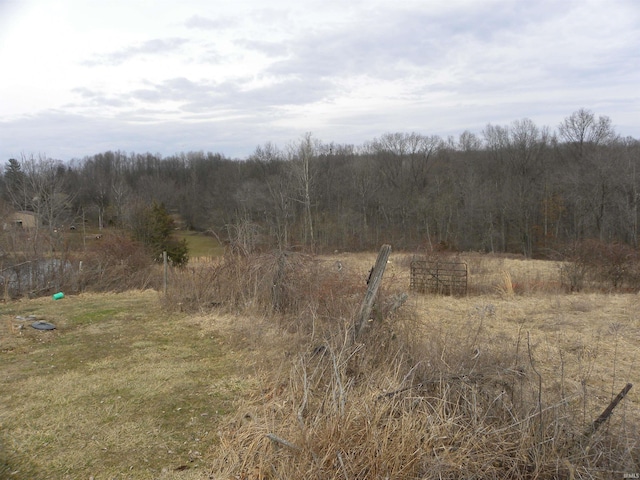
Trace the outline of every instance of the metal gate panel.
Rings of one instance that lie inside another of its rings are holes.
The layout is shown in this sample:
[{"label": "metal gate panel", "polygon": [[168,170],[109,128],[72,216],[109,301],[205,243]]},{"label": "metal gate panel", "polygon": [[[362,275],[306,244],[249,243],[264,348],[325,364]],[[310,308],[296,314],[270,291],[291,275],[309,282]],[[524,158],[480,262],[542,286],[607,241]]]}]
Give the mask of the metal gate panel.
[{"label": "metal gate panel", "polygon": [[410,288],[415,291],[423,293],[434,293],[438,294],[463,296],[467,294],[468,280],[468,268],[466,263],[462,262],[448,262],[420,260],[412,260],[411,265]]}]

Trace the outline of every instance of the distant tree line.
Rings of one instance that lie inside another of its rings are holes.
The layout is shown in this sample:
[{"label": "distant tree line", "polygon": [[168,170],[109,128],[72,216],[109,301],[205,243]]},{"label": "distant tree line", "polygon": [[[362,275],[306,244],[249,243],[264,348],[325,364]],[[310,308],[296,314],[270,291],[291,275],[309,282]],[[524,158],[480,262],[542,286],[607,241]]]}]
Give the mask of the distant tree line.
[{"label": "distant tree line", "polygon": [[259,146],[246,160],[230,159],[219,153],[189,152],[166,157],[108,151],[65,163],[44,157],[8,159],[1,180],[3,210],[35,212],[48,232],[87,221],[98,228],[110,227],[140,232],[152,204],[180,217],[186,228],[212,233],[243,252],[275,248],[314,251],[365,250],[390,242],[397,249],[439,248],[520,253],[528,257],[549,255],[574,242],[589,239],[638,247],[640,140],[617,135],[610,119],[582,108],[569,116],[554,130],[538,126],[529,119],[517,120],[508,125],[489,125],[478,135],[466,131],[454,139],[416,133],[387,133],[360,146],[323,143],[309,133],[283,147],[269,143]]}]

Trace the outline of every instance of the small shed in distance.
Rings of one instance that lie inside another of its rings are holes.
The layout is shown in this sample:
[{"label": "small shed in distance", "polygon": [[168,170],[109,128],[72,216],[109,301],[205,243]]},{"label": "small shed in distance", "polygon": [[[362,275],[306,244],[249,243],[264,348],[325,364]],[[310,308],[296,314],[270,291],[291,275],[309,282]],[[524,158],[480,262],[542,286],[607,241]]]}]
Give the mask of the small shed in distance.
[{"label": "small shed in distance", "polygon": [[37,224],[37,217],[35,213],[26,211],[22,211],[16,212],[11,216],[11,222],[12,226],[25,229],[31,229],[36,228]]}]

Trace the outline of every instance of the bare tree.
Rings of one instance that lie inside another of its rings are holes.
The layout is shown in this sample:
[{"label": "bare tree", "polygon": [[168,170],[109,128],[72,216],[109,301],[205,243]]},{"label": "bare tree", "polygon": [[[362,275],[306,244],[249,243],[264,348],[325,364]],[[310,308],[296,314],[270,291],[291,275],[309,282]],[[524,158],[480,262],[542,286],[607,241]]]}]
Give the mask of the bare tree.
[{"label": "bare tree", "polygon": [[314,175],[312,170],[313,161],[317,154],[320,148],[320,142],[313,138],[312,133],[306,133],[300,141],[296,144],[291,145],[289,149],[289,156],[292,167],[291,172],[292,178],[298,190],[298,194],[292,199],[301,204],[303,208],[304,225],[303,229],[304,243],[310,246],[312,252],[315,252],[315,245],[314,224],[312,214],[312,191],[314,179]]},{"label": "bare tree", "polygon": [[37,248],[40,237],[40,228],[42,224],[48,228],[51,249],[56,248],[57,230],[67,218],[70,209],[74,194],[65,191],[66,168],[61,162],[42,156],[22,156],[20,163],[20,170],[24,173],[19,184],[21,192],[14,192],[16,197],[24,198],[24,202],[20,207],[34,213],[37,219],[34,230],[33,239],[34,248]]},{"label": "bare tree", "polygon": [[388,133],[375,140],[371,143],[370,148],[376,156],[379,169],[389,184],[397,189],[404,185],[410,186],[413,190],[423,190],[428,180],[428,171],[432,157],[442,146],[443,142],[438,136],[426,136],[413,132],[408,134],[402,133]]},{"label": "bare tree", "polygon": [[426,197],[432,163],[435,156],[443,147],[443,143],[439,136],[426,136],[414,132],[409,134],[403,133],[388,133],[376,139],[367,147],[374,160],[374,164],[382,178],[382,189],[380,193],[384,193],[381,207],[386,223],[398,225],[400,235],[397,244],[414,243],[425,233],[429,237],[429,217],[433,215]]},{"label": "bare tree", "polygon": [[578,237],[591,236],[589,221],[594,223],[596,235],[602,240],[606,239],[607,210],[612,201],[612,196],[616,180],[615,161],[609,154],[612,145],[616,142],[618,137],[609,118],[605,116],[596,117],[590,110],[580,109],[568,117],[559,125],[558,130],[572,161],[567,164],[567,171],[571,180],[567,189],[570,193],[574,223],[574,231]]},{"label": "bare tree", "polygon": [[459,139],[456,146],[460,151],[468,152],[479,151],[482,147],[482,142],[480,138],[475,134],[466,130],[459,136]]},{"label": "bare tree", "polygon": [[256,162],[261,172],[261,181],[266,187],[268,194],[263,202],[263,206],[266,220],[275,236],[279,250],[289,249],[291,223],[293,216],[291,199],[292,195],[290,183],[285,175],[283,175],[284,155],[274,144],[269,142],[262,146],[258,146],[250,157],[250,161]]},{"label": "bare tree", "polygon": [[483,132],[487,148],[491,153],[495,166],[495,196],[498,201],[496,213],[500,219],[499,223],[502,237],[503,248],[509,249],[509,245],[517,243],[524,255],[531,256],[533,252],[536,216],[542,203],[545,186],[545,173],[544,162],[550,134],[546,128],[540,129],[529,119],[514,121],[510,126],[498,126],[488,125]]},{"label": "bare tree", "polygon": [[617,136],[612,126],[611,118],[605,116],[601,116],[596,119],[595,115],[589,110],[582,108],[563,120],[558,128],[559,135],[566,143],[577,160],[582,161],[589,153],[595,147],[609,144],[615,140]]}]

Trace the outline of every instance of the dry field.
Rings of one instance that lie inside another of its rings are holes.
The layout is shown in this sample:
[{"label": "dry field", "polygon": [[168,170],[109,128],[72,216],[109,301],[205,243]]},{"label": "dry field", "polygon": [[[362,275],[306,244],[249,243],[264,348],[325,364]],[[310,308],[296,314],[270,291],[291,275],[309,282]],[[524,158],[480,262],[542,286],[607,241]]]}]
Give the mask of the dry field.
[{"label": "dry field", "polygon": [[[352,342],[348,329],[366,286],[365,281],[376,254],[338,254],[314,259],[309,283],[297,277],[293,283],[299,291],[322,287],[295,301],[295,309],[274,314],[257,300],[262,270],[254,266],[253,296],[246,294],[230,308],[209,301],[193,311],[184,311],[191,283],[203,278],[196,265],[181,278],[172,278],[168,304],[154,291],[70,296],[57,302],[48,298],[18,301],[0,306],[0,478],[30,479],[37,478],[225,479],[326,478],[619,478],[640,472],[638,445],[640,418],[638,355],[640,340],[640,298],[637,294],[565,293],[560,287],[559,263],[470,255],[461,258],[469,264],[470,294],[462,298],[413,294],[392,316],[378,308],[364,337]],[[409,263],[407,254],[393,253],[384,276],[381,301],[408,289]],[[595,434],[588,429],[627,382],[635,385]],[[32,315],[57,325],[53,332],[38,332],[16,317]]]},{"label": "dry field", "polygon": [[[594,433],[593,423],[627,383],[637,384],[638,296],[594,293],[566,294],[561,288],[559,263],[471,255],[463,259],[470,265],[470,296],[458,298],[412,294],[401,309],[389,317],[374,312],[369,334],[352,344],[341,317],[322,323],[322,312],[331,308],[314,297],[317,303],[287,329],[266,351],[284,353],[285,358],[261,379],[262,387],[258,394],[238,404],[238,414],[222,431],[218,457],[214,465],[215,478],[263,479],[270,478],[575,478],[623,478],[639,471],[638,445],[640,412],[637,391],[632,389]],[[344,297],[327,287],[326,269],[333,269],[339,285],[351,274],[363,280],[376,259],[374,254],[338,254],[318,260],[326,267],[316,277],[336,303]],[[386,270],[381,303],[408,287],[408,255],[394,254]],[[310,287],[298,281],[300,288]]]}]

